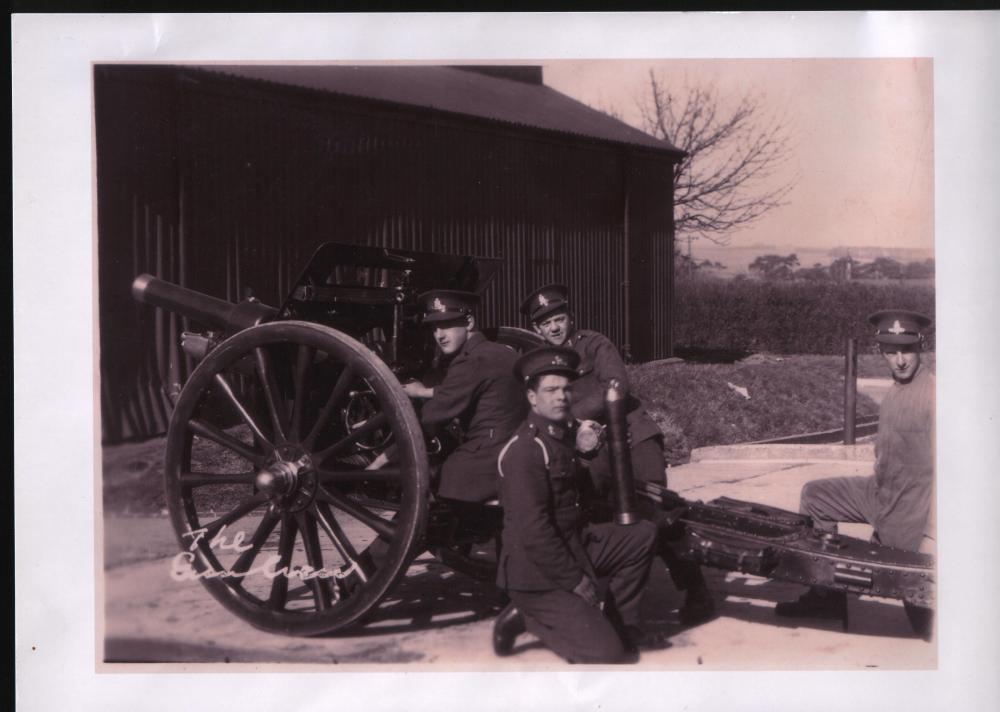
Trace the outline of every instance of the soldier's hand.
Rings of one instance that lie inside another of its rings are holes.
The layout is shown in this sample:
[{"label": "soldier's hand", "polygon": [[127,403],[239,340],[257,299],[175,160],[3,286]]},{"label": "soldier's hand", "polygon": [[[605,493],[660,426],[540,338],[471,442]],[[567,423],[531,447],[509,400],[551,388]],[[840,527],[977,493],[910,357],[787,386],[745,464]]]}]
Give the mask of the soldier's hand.
[{"label": "soldier's hand", "polygon": [[596,584],[588,577],[584,575],[581,580],[573,590],[573,593],[580,597],[590,605],[596,607],[599,602]]},{"label": "soldier's hand", "polygon": [[381,453],[364,469],[369,470],[375,470],[380,469],[388,463],[389,459],[386,453]]},{"label": "soldier's hand", "polygon": [[402,385],[404,391],[411,399],[430,399],[433,395],[433,389],[427,387],[419,381],[413,380],[407,382]]},{"label": "soldier's hand", "polygon": [[591,420],[582,420],[577,429],[575,446],[577,451],[583,454],[588,454],[593,452],[600,448],[603,443],[604,437],[604,427],[595,421]]}]

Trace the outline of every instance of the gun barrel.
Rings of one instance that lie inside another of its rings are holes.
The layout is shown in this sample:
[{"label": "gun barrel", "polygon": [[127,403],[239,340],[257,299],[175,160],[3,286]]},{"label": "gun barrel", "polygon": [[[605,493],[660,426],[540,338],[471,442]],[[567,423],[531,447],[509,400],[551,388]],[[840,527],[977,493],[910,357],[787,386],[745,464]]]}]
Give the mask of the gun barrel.
[{"label": "gun barrel", "polygon": [[273,319],[279,311],[273,307],[257,302],[242,302],[237,304],[192,290],[155,277],[149,274],[140,274],[132,283],[132,295],[136,301],[165,309],[199,322],[209,327],[230,332],[236,332]]},{"label": "gun barrel", "polygon": [[605,394],[605,406],[607,418],[608,443],[610,460],[615,490],[616,522],[620,524],[633,524],[639,520],[639,516],[632,471],[626,414],[626,394],[617,379],[613,379]]}]

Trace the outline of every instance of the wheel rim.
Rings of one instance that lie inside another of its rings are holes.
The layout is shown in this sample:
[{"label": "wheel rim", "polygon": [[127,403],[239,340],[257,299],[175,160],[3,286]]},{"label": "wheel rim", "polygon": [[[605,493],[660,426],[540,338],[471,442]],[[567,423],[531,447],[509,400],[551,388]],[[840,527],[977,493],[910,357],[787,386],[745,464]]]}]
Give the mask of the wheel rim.
[{"label": "wheel rim", "polygon": [[[168,507],[182,550],[173,562],[172,575],[179,580],[200,580],[223,605],[258,628],[287,634],[308,635],[335,631],[355,623],[375,607],[405,571],[417,550],[426,524],[429,472],[423,437],[412,407],[390,370],[366,346],[339,332],[317,324],[289,321],[256,326],[233,336],[211,352],[196,368],[177,401],[168,433],[165,479]],[[369,445],[391,440],[396,447],[395,463],[376,472],[363,469],[373,456]]]}]

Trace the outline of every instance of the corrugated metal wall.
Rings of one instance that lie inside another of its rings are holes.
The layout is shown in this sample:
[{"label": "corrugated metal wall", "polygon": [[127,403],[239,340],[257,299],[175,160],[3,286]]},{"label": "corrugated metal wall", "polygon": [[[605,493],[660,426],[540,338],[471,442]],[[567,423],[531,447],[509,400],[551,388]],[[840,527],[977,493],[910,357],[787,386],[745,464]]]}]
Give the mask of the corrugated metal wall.
[{"label": "corrugated metal wall", "polygon": [[171,382],[171,365],[177,370],[177,318],[141,307],[131,299],[130,286],[135,275],[148,271],[183,283],[182,227],[179,218],[175,147],[176,125],[173,85],[165,75],[131,72],[109,74],[95,70],[95,122],[97,147],[99,308],[102,430],[105,441],[152,435],[165,429],[170,411],[163,393],[163,384]]},{"label": "corrugated metal wall", "polygon": [[[132,305],[128,288],[135,273],[149,271],[216,296],[237,300],[251,292],[266,303],[278,304],[316,246],[330,240],[504,258],[505,266],[484,299],[482,323],[526,325],[516,310],[523,295],[543,283],[558,281],[571,287],[579,323],[598,330],[624,346],[626,306],[622,284],[627,260],[632,277],[632,354],[640,361],[670,355],[669,310],[672,270],[670,160],[584,140],[552,138],[398,107],[380,108],[369,103],[178,71],[97,69],[103,434],[108,441],[162,431],[164,411],[160,385],[178,380],[185,370],[174,345],[180,324]],[[629,212],[629,260],[624,237],[627,188]]]}]

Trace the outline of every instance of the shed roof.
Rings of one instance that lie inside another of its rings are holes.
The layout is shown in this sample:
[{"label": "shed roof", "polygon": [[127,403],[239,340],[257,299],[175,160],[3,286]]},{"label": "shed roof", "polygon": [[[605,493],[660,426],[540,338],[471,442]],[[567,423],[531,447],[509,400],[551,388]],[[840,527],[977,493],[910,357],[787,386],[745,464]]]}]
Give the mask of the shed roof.
[{"label": "shed roof", "polygon": [[490,120],[518,127],[527,127],[633,146],[681,156],[682,152],[668,142],[658,139],[600,111],[594,109],[543,84],[541,67],[500,65],[475,66],[381,65],[204,65],[198,68],[210,72],[362,98],[395,103]]}]

